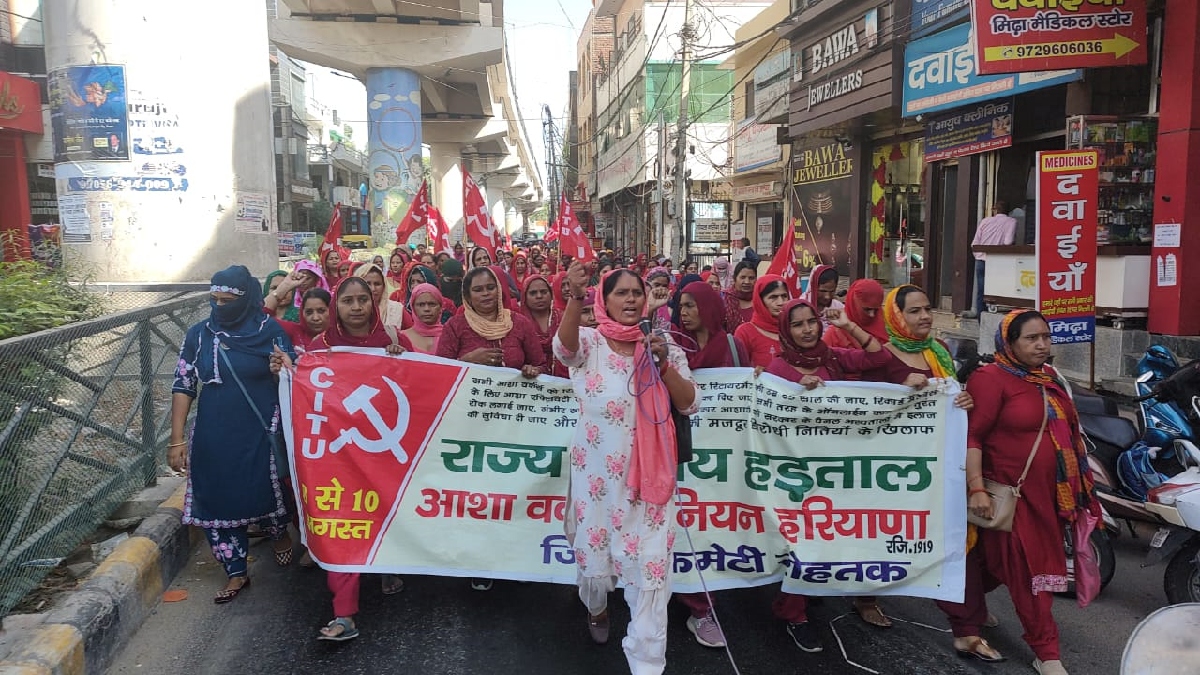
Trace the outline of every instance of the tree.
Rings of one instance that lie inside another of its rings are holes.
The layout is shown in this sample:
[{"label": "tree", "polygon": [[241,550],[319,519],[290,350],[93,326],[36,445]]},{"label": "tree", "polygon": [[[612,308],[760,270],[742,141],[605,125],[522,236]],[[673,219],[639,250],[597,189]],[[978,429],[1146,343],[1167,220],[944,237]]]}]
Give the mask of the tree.
[{"label": "tree", "polygon": [[311,205],[310,210],[309,224],[313,231],[323,236],[326,232],[333,214],[333,205],[327,201],[321,200],[317,200]]}]

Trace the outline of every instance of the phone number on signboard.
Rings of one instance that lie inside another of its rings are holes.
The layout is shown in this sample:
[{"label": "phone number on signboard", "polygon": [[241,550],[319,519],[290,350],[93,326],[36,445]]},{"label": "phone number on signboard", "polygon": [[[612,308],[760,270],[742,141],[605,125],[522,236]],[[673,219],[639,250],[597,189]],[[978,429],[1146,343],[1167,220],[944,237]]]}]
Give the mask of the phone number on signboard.
[{"label": "phone number on signboard", "polygon": [[1013,49],[1017,58],[1023,58],[1081,54],[1102,53],[1104,47],[1101,41],[1079,41],[1079,42],[1039,44],[1014,46]]}]

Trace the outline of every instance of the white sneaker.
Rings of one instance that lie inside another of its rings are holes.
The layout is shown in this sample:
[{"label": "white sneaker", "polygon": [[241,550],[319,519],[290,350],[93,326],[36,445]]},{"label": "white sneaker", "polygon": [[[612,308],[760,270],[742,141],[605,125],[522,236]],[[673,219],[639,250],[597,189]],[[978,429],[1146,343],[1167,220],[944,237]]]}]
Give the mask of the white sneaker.
[{"label": "white sneaker", "polygon": [[1036,658],[1033,662],[1033,666],[1036,672],[1040,675],[1069,675],[1059,659],[1043,661]]}]

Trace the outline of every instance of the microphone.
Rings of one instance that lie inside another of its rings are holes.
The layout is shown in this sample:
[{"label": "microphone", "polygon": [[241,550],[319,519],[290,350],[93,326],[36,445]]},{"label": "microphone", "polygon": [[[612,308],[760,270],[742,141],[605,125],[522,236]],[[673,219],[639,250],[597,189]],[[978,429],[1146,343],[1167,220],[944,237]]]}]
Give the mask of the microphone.
[{"label": "microphone", "polygon": [[[638,327],[645,337],[649,337],[653,331],[653,322],[651,318],[646,317],[639,320]],[[660,360],[657,354],[652,354],[655,365],[660,365]],[[647,352],[649,346],[647,343]]]}]

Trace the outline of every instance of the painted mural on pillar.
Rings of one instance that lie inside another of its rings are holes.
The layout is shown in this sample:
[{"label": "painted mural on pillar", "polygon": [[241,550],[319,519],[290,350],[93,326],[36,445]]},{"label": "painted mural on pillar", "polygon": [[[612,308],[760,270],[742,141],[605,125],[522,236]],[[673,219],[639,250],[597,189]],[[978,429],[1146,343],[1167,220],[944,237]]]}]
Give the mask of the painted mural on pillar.
[{"label": "painted mural on pillar", "polygon": [[[368,68],[366,83],[368,99],[368,168],[370,177],[368,202],[371,210],[372,231],[377,243],[390,244],[396,228],[425,179],[422,146],[420,75],[412,71],[399,68]],[[423,238],[425,233],[421,231],[412,236]]]},{"label": "painted mural on pillar", "polygon": [[807,146],[798,146],[793,153],[792,166],[792,208],[797,262],[802,269],[809,270],[820,264],[834,265],[842,276],[849,276],[854,253],[850,238],[851,191],[855,167],[852,156],[842,143],[836,140]]}]

